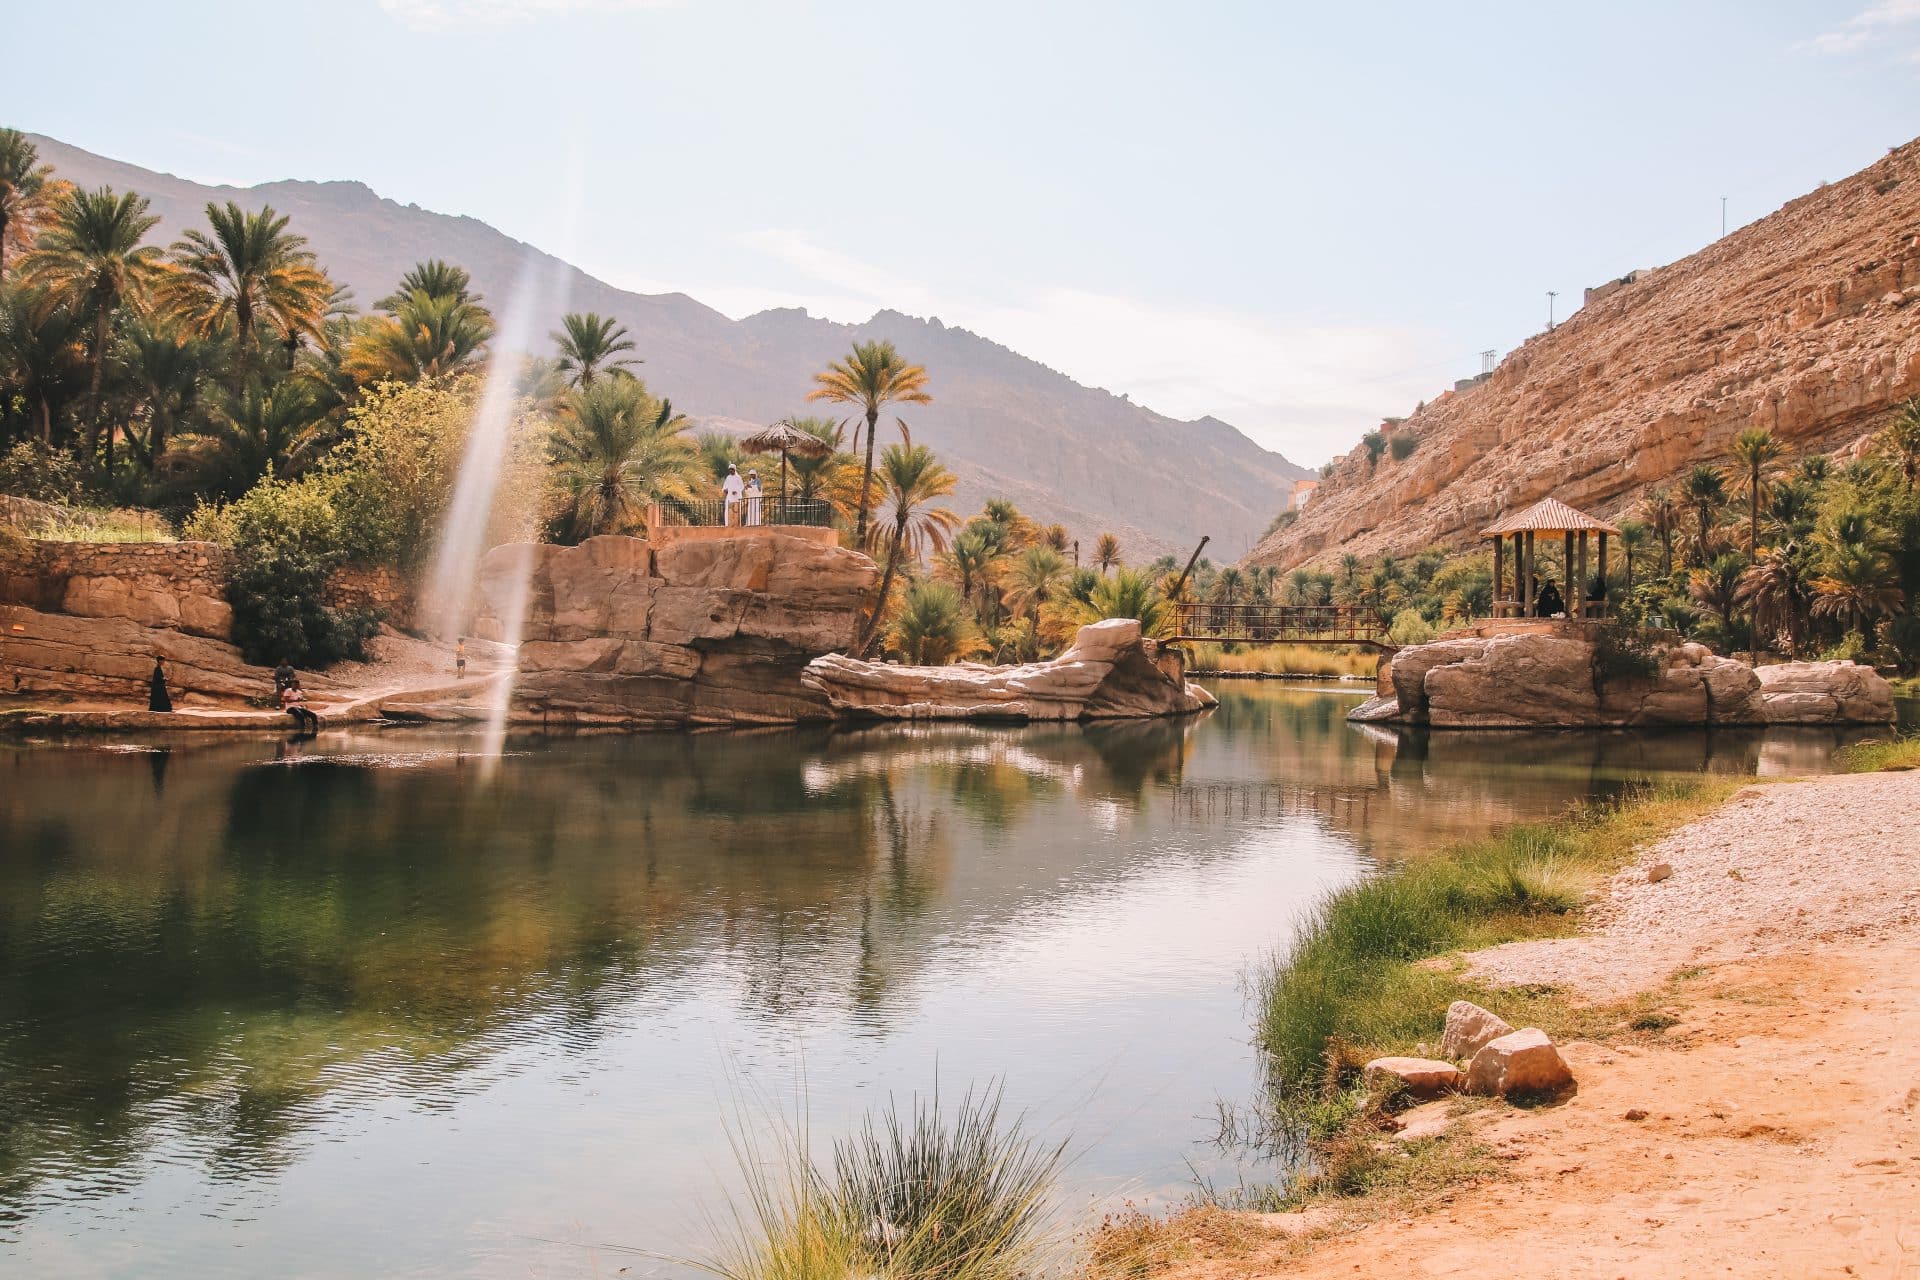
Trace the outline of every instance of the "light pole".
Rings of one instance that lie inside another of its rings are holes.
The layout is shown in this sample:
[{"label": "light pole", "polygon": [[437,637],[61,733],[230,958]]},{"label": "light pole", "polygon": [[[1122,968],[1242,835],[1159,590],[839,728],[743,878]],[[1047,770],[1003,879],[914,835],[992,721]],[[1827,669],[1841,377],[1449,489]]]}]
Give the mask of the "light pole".
[{"label": "light pole", "polygon": [[1554,327],[1554,301],[1557,297],[1557,291],[1548,290],[1547,294],[1549,305],[1548,323],[1547,327],[1550,332]]},{"label": "light pole", "polygon": [[1721,201],[1722,205],[1721,233],[1722,239],[1727,234],[1727,197],[1723,196]]}]

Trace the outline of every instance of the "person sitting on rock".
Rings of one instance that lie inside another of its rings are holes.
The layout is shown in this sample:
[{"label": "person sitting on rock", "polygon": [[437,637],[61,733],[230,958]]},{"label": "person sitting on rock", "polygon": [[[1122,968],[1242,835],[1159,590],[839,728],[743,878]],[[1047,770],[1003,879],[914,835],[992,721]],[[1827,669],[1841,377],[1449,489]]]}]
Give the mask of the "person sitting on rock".
[{"label": "person sitting on rock", "polygon": [[297,681],[297,675],[288,658],[283,656],[273,672],[274,686],[276,697],[282,693],[289,685]]},{"label": "person sitting on rock", "polygon": [[296,675],[288,685],[280,691],[281,707],[293,720],[298,731],[306,733],[316,732],[318,727],[318,716],[306,706],[304,692]]},{"label": "person sitting on rock", "polygon": [[1540,589],[1536,602],[1536,613],[1540,618],[1552,617],[1565,611],[1565,603],[1553,580],[1549,579]]}]

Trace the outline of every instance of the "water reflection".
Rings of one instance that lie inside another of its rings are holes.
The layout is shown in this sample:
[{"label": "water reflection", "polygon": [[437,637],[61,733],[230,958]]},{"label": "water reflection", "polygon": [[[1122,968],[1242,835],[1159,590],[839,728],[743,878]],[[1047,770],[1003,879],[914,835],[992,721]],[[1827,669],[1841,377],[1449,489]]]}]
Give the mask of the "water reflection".
[{"label": "water reflection", "polygon": [[1378,858],[1534,815],[1665,772],[1818,769],[1837,735],[1442,735],[1353,728],[1346,695],[1243,684],[1210,717],[1177,722],[987,730],[950,726],[515,741],[496,776],[483,781],[468,738],[415,731],[329,736],[301,745],[180,738],[138,750],[16,744],[0,748],[0,1258],[105,1269],[136,1243],[145,1273],[238,1274],[298,1253],[314,1272],[524,1273],[545,1239],[590,1222],[589,1237],[647,1244],[691,1213],[696,1170],[727,1162],[714,1101],[724,1063],[774,1086],[803,1059],[815,1105],[843,1117],[879,1091],[1006,1073],[1014,1097],[1092,1134],[1078,1174],[1092,1194],[1178,1186],[1210,1100],[1251,1077],[1237,976],[1321,892]]}]

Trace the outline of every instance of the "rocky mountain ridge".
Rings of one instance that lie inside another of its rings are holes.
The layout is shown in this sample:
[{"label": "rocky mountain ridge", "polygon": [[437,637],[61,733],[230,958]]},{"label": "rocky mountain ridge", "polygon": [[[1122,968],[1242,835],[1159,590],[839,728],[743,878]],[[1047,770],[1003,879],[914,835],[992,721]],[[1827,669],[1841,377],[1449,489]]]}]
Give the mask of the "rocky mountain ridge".
[{"label": "rocky mountain ridge", "polygon": [[[503,307],[526,271],[558,283],[568,309],[612,315],[631,330],[648,384],[682,411],[725,428],[832,409],[803,401],[812,374],[858,341],[885,337],[929,371],[934,403],[905,410],[916,440],[932,446],[960,479],[953,507],[971,513],[988,497],[1007,496],[1038,519],[1061,522],[1089,548],[1099,531],[1115,531],[1131,561],[1189,548],[1204,533],[1226,546],[1248,545],[1265,529],[1293,480],[1309,473],[1215,419],[1178,422],[1103,390],[1088,387],[980,335],[931,320],[883,310],[862,324],[839,324],[787,307],[735,320],[681,293],[641,294],[617,288],[470,217],[445,215],[384,199],[359,181],[280,181],[245,188],[209,186],[102,157],[48,137],[34,137],[43,160],[72,182],[140,191],[162,221],[150,238],[168,244],[187,227],[201,224],[206,202],[234,200],[251,209],[267,203],[286,215],[335,278],[351,287],[361,307],[386,293],[413,262],[436,256],[464,265],[491,306]],[[890,417],[883,420],[883,441],[895,432]],[[556,313],[536,330],[558,327]]]},{"label": "rocky mountain ridge", "polygon": [[1767,427],[1795,454],[1842,451],[1871,431],[1905,398],[1920,392],[1920,142],[1909,142],[1845,181],[1825,185],[1696,253],[1595,297],[1568,321],[1513,351],[1484,383],[1440,398],[1384,432],[1412,437],[1412,453],[1396,461],[1390,448],[1374,463],[1363,446],[1339,460],[1295,522],[1263,539],[1247,559],[1286,570],[1352,553],[1365,557],[1473,544],[1488,522],[1550,494],[1594,514],[1618,519],[1652,486],[1675,481],[1697,463],[1723,463],[1736,436],[1749,427]]}]

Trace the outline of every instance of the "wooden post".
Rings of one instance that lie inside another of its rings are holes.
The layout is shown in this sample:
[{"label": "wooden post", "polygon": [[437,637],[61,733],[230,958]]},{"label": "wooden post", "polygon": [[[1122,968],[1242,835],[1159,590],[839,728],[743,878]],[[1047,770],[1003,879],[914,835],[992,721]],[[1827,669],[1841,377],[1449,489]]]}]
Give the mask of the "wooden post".
[{"label": "wooden post", "polygon": [[1563,589],[1562,594],[1563,604],[1569,618],[1574,617],[1573,606],[1575,591],[1573,583],[1575,563],[1575,533],[1568,529],[1563,536]]},{"label": "wooden post", "polygon": [[1535,553],[1536,555],[1535,536],[1531,530],[1524,534],[1525,579],[1523,616],[1532,617],[1535,610],[1535,585],[1534,581],[1536,568]]},{"label": "wooden post", "polygon": [[1577,551],[1578,567],[1578,576],[1572,598],[1575,603],[1572,616],[1581,618],[1585,617],[1585,592],[1587,584],[1589,539],[1587,531],[1583,530],[1578,533]]},{"label": "wooden post", "polygon": [[[1607,542],[1607,534],[1603,531],[1598,534],[1598,575],[1605,590],[1608,569]],[[1611,605],[1610,595],[1602,594],[1600,614],[1604,617]]]},{"label": "wooden post", "polygon": [[1494,612],[1497,618],[1501,612],[1499,605],[1503,597],[1504,561],[1504,537],[1497,535],[1493,538],[1494,546],[1493,597],[1495,605]]}]

